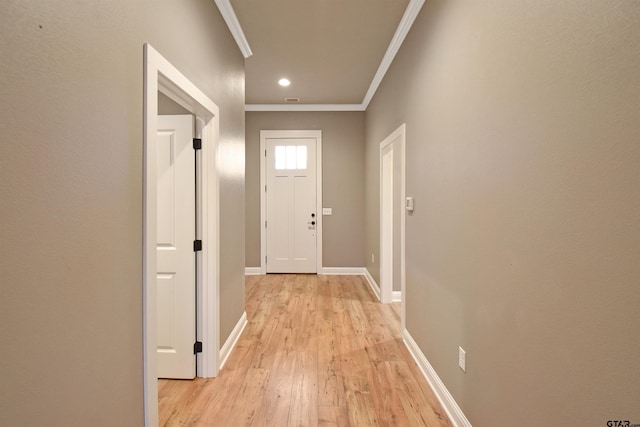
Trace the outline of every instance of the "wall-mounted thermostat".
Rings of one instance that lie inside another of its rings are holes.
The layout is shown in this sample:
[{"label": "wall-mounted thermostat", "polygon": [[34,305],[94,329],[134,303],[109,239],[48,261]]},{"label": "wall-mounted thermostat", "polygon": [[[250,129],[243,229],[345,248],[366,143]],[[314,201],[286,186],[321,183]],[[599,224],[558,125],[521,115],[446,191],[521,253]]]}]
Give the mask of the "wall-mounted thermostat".
[{"label": "wall-mounted thermostat", "polygon": [[414,208],[414,201],[413,197],[406,197],[405,204],[405,209],[410,212],[413,212]]}]

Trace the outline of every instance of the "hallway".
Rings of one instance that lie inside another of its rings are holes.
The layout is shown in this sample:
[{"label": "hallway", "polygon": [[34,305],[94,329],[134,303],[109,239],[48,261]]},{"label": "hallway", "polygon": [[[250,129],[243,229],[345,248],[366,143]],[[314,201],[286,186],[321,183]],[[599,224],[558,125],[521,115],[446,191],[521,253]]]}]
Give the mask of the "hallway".
[{"label": "hallway", "polygon": [[385,305],[379,304],[361,276],[269,275],[246,277],[246,307],[248,323],[234,350],[217,378],[188,381],[159,380],[159,407],[160,425],[169,426],[402,426],[450,426],[445,413],[401,340],[399,303]]}]

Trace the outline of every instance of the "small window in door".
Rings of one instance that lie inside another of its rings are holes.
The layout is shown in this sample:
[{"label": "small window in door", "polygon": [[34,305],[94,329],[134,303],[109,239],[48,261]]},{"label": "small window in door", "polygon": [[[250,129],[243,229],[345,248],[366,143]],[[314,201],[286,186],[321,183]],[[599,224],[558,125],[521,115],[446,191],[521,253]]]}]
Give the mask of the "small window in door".
[{"label": "small window in door", "polygon": [[275,146],[275,170],[292,170],[299,169],[297,170],[307,169],[307,145],[297,146],[290,145],[292,146]]}]

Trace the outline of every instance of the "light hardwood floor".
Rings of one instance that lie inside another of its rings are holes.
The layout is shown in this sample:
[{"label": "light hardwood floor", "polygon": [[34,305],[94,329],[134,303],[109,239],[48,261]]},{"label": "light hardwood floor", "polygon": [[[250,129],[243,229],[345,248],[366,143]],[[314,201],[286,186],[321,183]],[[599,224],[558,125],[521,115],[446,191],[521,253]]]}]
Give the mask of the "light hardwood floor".
[{"label": "light hardwood floor", "polygon": [[173,426],[425,426],[433,427],[451,426],[443,410],[401,340],[398,303],[386,305],[378,303],[363,278],[357,276],[269,275],[265,276],[248,276],[246,280],[246,306],[248,324],[227,362],[216,378],[189,381],[159,380],[159,407],[160,425]]}]

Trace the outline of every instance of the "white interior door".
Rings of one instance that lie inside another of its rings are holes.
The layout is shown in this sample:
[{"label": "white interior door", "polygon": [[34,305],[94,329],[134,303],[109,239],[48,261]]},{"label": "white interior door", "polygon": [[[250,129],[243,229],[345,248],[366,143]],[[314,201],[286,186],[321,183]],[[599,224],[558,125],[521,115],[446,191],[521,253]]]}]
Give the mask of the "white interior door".
[{"label": "white interior door", "polygon": [[318,213],[316,209],[316,138],[271,138],[266,141],[266,260],[266,273],[317,273],[317,239]]},{"label": "white interior door", "polygon": [[157,337],[157,373],[159,378],[174,378],[191,379],[195,377],[196,370],[194,350],[195,335],[196,273],[194,245],[196,221],[195,188],[195,167],[193,143],[194,118],[190,115],[158,116],[157,159]]}]

